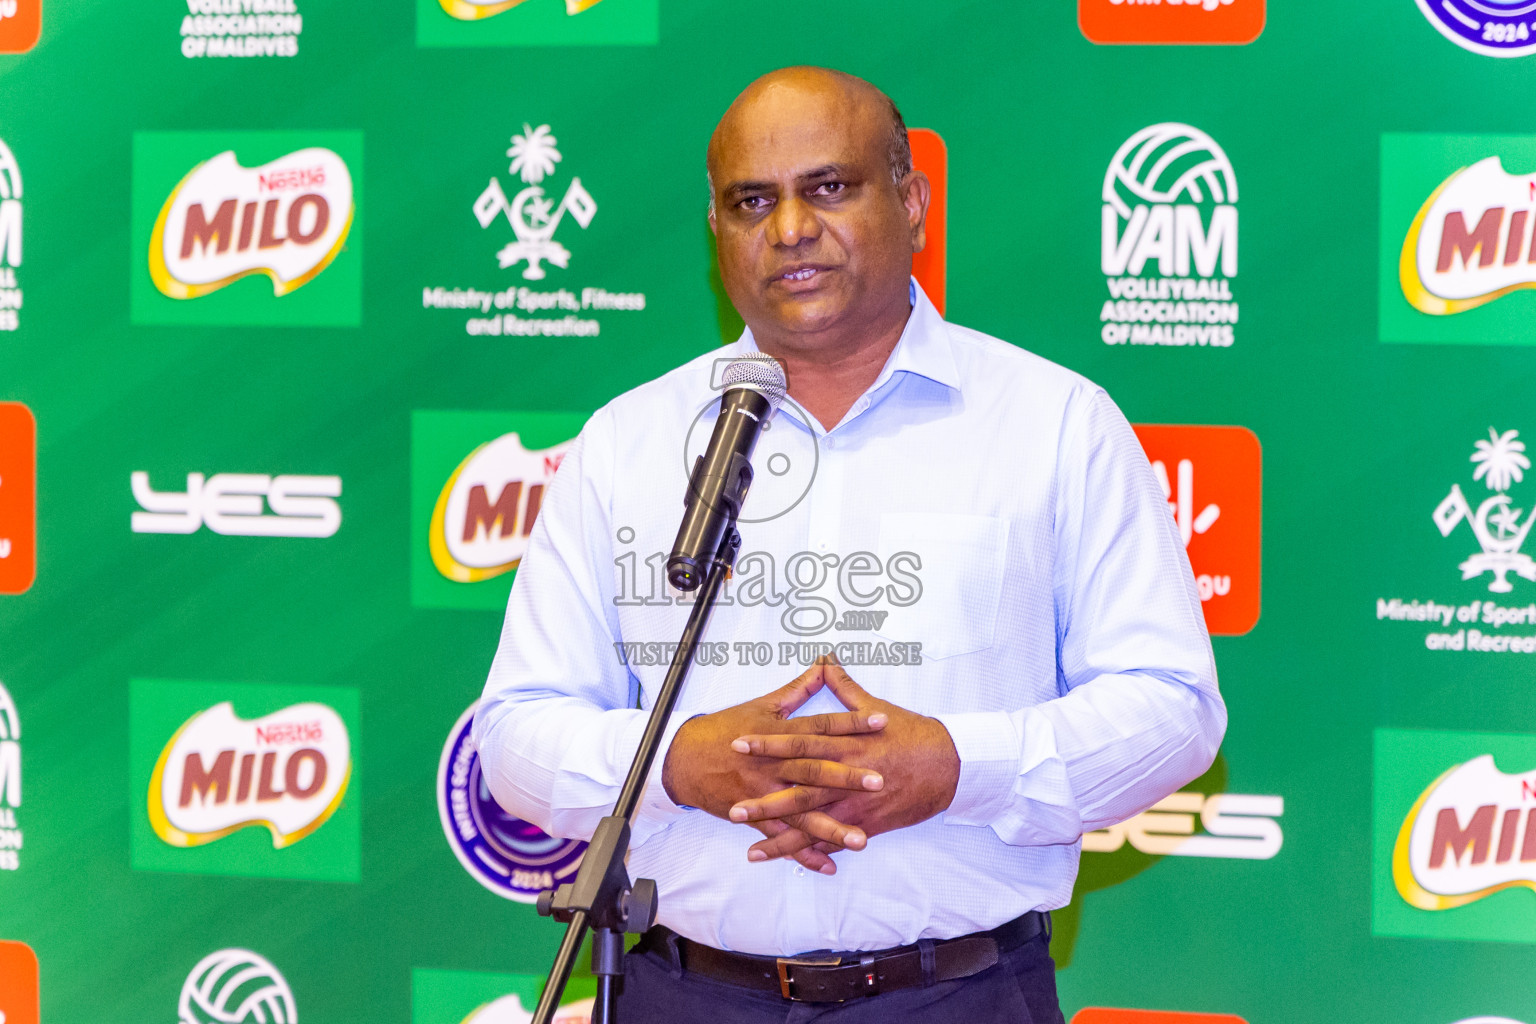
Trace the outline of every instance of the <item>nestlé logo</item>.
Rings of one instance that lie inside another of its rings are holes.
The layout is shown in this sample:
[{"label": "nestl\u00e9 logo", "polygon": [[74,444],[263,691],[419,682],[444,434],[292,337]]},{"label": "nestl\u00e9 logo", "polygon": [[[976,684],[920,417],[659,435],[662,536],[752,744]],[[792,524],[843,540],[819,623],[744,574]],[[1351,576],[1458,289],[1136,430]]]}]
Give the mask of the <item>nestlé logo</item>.
[{"label": "nestl\u00e9 logo", "polygon": [[433,563],[442,575],[456,582],[474,583],[515,569],[524,555],[544,494],[572,441],[534,452],[526,449],[515,431],[476,448],[462,461],[445,483],[432,512],[429,543]]},{"label": "nestl\u00e9 logo", "polygon": [[192,717],[166,744],[151,774],[147,808],[154,833],[169,845],[186,848],[207,844],[246,827],[261,825],[269,829],[274,850],[290,846],[316,831],[339,808],[351,776],[351,742],[345,723],[333,708],[314,702],[297,704],[252,721],[239,718],[227,700]]},{"label": "nestl\u00e9 logo", "polygon": [[271,280],[275,297],[289,294],[315,278],[333,261],[344,245],[354,217],[352,176],[341,157],[329,149],[310,146],[255,168],[242,168],[233,151],[223,152],[194,168],[169,194],[153,227],[148,261],[152,280],[162,293],[174,299],[194,299],[215,291],[247,275],[265,273]]}]

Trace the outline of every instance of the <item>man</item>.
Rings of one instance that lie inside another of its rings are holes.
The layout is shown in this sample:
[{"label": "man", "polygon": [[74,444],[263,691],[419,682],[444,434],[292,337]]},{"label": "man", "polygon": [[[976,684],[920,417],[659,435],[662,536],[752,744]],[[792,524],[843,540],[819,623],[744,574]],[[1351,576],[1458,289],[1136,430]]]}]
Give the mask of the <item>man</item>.
[{"label": "man", "polygon": [[[900,113],[873,85],[834,71],[793,67],[759,78],[729,108],[710,141],[708,162],[722,282],[748,328],[742,339],[620,397],[590,419],[547,495],[516,583],[474,733],[490,789],[506,808],[558,836],[585,837],[611,808],[638,741],[665,665],[625,664],[615,645],[676,641],[688,605],[638,593],[636,566],[670,548],[680,518],[689,414],[710,397],[712,367],[719,358],[765,352],[784,364],[790,396],[769,427],[790,464],[816,466],[815,480],[799,499],[761,465],[743,513],[743,556],[705,640],[729,655],[693,667],[634,825],[630,874],[659,882],[660,923],[626,961],[622,1021],[1059,1021],[1046,912],[1069,902],[1083,833],[1131,817],[1201,773],[1213,759],[1226,723],[1197,594],[1175,525],[1132,430],[1103,392],[1078,376],[1001,341],[946,323],[910,277],[912,255],[923,247],[929,182],[913,169]],[[843,663],[796,660],[808,640],[845,643]],[[827,625],[874,624],[874,633],[835,633]]]}]

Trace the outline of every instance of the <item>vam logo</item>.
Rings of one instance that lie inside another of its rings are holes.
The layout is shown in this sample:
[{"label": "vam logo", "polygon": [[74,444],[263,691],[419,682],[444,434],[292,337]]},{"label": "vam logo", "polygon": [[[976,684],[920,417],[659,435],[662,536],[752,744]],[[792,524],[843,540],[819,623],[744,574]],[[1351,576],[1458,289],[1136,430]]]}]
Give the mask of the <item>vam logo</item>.
[{"label": "vam logo", "polygon": [[1517,57],[1536,52],[1536,22],[1528,18],[1535,9],[1528,0],[1417,0],[1418,8],[1439,33],[1459,46],[1472,52],[1495,57]]},{"label": "vam logo", "polygon": [[290,846],[316,831],[335,813],[345,795],[352,765],[350,738],[345,723],[331,707],[313,702],[298,704],[252,721],[240,719],[227,701],[193,716],[166,744],[151,775],[148,797],[149,818],[157,836],[170,845],[185,848],[210,843],[251,825],[267,827],[274,850]]},{"label": "vam logo", "polygon": [[1265,0],[1146,0],[1078,0],[1078,24],[1085,37],[1097,44],[1246,44],[1257,38],[1265,26]]},{"label": "vam logo", "polygon": [[533,903],[541,891],[552,889],[574,877],[587,843],[551,837],[534,825],[508,814],[494,799],[482,775],[480,763],[470,735],[475,705],[471,705],[459,718],[449,735],[440,759],[437,785],[438,807],[445,836],[458,861],[481,885],[498,895],[524,903]]},{"label": "vam logo", "polygon": [[225,949],[207,956],[194,967],[182,987],[179,1003],[178,1024],[297,1024],[298,1018],[294,996],[286,980],[272,963],[257,953],[244,949]]},{"label": "vam logo", "polygon": [[444,577],[462,583],[479,582],[515,569],[523,556],[546,490],[572,441],[536,452],[526,449],[515,431],[477,448],[463,460],[444,484],[432,514],[429,542],[433,563]]},{"label": "vam logo", "polygon": [[[1145,812],[1110,828],[1083,834],[1081,847],[1085,853],[1113,853],[1128,843],[1144,854],[1235,859],[1267,860],[1273,858],[1283,846],[1283,833],[1277,820],[1284,812],[1284,799],[1279,796],[1182,792],[1169,795]],[[1205,832],[1196,833],[1196,820]]]},{"label": "vam logo", "polygon": [[130,787],[132,805],[140,809],[130,822],[131,860],[135,869],[258,877],[357,882],[360,871],[360,803],[357,768],[358,691],[329,687],[134,680],[129,687]]},{"label": "vam logo", "polygon": [[[341,495],[342,484],[340,476],[315,476],[220,473],[207,478],[201,473],[187,473],[185,492],[158,492],[152,489],[147,471],[131,473],[131,490],[141,510],[131,513],[132,533],[194,534],[205,524],[217,534],[248,536],[325,538],[336,534],[342,522],[341,508],[334,499]],[[263,515],[263,498],[273,514]]]},{"label": "vam logo", "polygon": [[21,724],[15,703],[6,688],[0,683],[0,871],[12,871],[20,868],[20,853],[23,847],[24,833],[19,826],[18,817],[23,798],[22,775]]},{"label": "vam logo", "polygon": [[192,169],[167,197],[154,226],[150,241],[149,262],[152,281],[163,294],[174,299],[194,299],[218,290],[247,275],[267,274],[275,296],[285,296],[313,280],[338,256],[347,238],[354,214],[352,174],[340,156],[327,149],[310,146],[254,168],[242,167],[233,151],[223,152]]},{"label": "vam logo", "polygon": [[1442,536],[1447,537],[1465,520],[1482,550],[1460,563],[1463,580],[1490,574],[1489,591],[1508,594],[1514,587],[1508,578],[1510,572],[1536,583],[1536,562],[1520,551],[1536,517],[1531,515],[1521,522],[1522,510],[1514,507],[1508,493],[1514,483],[1520,482],[1531,464],[1517,430],[1501,432],[1491,427],[1488,439],[1476,441],[1470,460],[1475,466],[1473,482],[1481,481],[1492,494],[1482,500],[1474,511],[1458,484],[1453,484],[1449,493],[1435,509],[1433,519]]},{"label": "vam logo", "polygon": [[1260,613],[1262,477],[1262,451],[1257,437],[1246,428],[1220,426],[1138,425],[1134,426],[1177,525],[1195,576],[1208,628],[1215,635],[1241,635],[1254,628]]},{"label": "vam logo", "polygon": [[[19,326],[19,315],[23,302],[23,293],[19,285],[17,272],[23,262],[23,184],[19,166],[11,150],[4,142],[0,140],[0,332],[17,330]],[[0,22],[0,34],[3,34],[4,22]]]},{"label": "vam logo", "polygon": [[1108,344],[1231,346],[1239,311],[1230,286],[1238,271],[1238,184],[1231,164],[1221,147],[1207,134],[1189,125],[1170,122],[1152,125],[1132,135],[1113,156],[1103,181],[1101,264],[1109,294],[1101,309],[1101,338]]},{"label": "vam logo", "polygon": [[30,409],[22,403],[0,401],[0,594],[21,594],[31,587],[36,575],[36,424]]}]

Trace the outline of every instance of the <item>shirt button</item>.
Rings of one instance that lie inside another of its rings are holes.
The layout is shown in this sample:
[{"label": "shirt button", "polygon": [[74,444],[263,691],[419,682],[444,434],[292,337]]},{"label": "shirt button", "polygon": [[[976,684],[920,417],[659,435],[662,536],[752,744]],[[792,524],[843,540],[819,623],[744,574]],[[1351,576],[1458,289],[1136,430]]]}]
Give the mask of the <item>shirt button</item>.
[{"label": "shirt button", "polygon": [[807,873],[803,866],[797,864],[794,869],[794,875],[797,877],[802,877]]},{"label": "shirt button", "polygon": [[834,438],[828,437],[823,441],[823,447],[829,450],[833,450],[836,446],[836,442]]}]

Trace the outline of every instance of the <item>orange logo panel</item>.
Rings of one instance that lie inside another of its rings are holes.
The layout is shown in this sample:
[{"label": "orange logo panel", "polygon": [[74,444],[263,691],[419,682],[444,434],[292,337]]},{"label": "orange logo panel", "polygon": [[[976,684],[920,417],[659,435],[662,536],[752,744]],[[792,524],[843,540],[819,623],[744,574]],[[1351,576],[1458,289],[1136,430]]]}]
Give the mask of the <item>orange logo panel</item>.
[{"label": "orange logo panel", "polygon": [[1207,625],[1211,634],[1240,635],[1252,630],[1260,614],[1262,455],[1258,438],[1246,428],[1224,426],[1138,425],[1134,428],[1160,484],[1187,551],[1203,605]]},{"label": "orange logo panel", "polygon": [[27,405],[13,402],[0,402],[0,594],[19,594],[29,589],[35,576],[36,556],[36,515],[35,511],[36,455],[35,421]]},{"label": "orange logo panel", "polygon": [[29,51],[37,43],[40,32],[40,10],[42,0],[14,0],[10,3],[0,3],[0,53],[19,53]]},{"label": "orange logo panel", "polygon": [[39,1024],[39,971],[37,958],[30,947],[20,942],[0,941],[0,1019],[6,1024]]},{"label": "orange logo panel", "polygon": [[1072,1018],[1071,1024],[1248,1024],[1244,1019],[1235,1015],[1223,1014],[1189,1013],[1107,1008],[1084,1008]]},{"label": "orange logo panel", "polygon": [[924,250],[913,258],[913,272],[920,285],[941,315],[945,312],[947,212],[947,148],[938,133],[929,129],[911,129],[909,133],[914,169],[924,171],[932,184],[932,195],[926,221],[926,244]]},{"label": "orange logo panel", "polygon": [[1078,0],[1078,19],[1081,32],[1092,42],[1102,44],[1245,44],[1257,39],[1266,24],[1265,0],[1161,0]]}]

